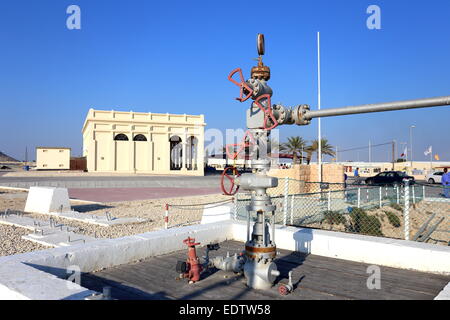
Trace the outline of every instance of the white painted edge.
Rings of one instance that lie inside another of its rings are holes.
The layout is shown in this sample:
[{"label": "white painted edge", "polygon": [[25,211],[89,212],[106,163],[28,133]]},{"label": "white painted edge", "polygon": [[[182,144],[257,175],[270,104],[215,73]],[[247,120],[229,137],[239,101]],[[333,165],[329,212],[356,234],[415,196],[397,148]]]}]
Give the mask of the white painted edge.
[{"label": "white painted edge", "polygon": [[450,300],[450,281],[444,288],[434,299],[435,300]]}]

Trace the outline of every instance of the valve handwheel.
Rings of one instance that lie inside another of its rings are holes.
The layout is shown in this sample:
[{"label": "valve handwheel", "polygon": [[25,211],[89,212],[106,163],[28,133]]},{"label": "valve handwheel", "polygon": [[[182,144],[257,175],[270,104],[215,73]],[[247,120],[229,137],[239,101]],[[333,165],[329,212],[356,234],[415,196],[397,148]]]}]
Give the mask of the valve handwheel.
[{"label": "valve handwheel", "polygon": [[[235,179],[240,176],[240,175],[236,167],[228,167],[226,168],[225,168],[221,175],[221,189],[225,195],[235,195],[239,189],[239,185],[235,184]],[[229,180],[231,184],[229,188],[225,188],[225,178]]]},{"label": "valve handwheel", "polygon": [[288,294],[289,292],[288,288],[285,285],[281,284],[278,288],[278,290],[279,294],[284,296]]},{"label": "valve handwheel", "polygon": [[[246,82],[242,73],[242,72],[241,68],[236,68],[229,74],[228,79],[228,80],[232,82],[239,87],[240,87],[240,97],[235,99],[239,101],[243,102],[249,99],[253,94],[253,90]],[[238,82],[232,78],[237,73],[239,73],[240,81],[241,82]]]},{"label": "valve handwheel", "polygon": [[[263,129],[267,131],[275,128],[278,126],[278,122],[273,114],[271,104],[271,98],[269,94],[265,94],[260,96],[255,100],[255,104],[260,108],[263,113],[264,111],[264,125]],[[266,99],[267,99],[267,108],[264,108],[264,107],[260,101]],[[269,126],[267,122],[268,122],[269,118],[273,124],[272,126]]]}]

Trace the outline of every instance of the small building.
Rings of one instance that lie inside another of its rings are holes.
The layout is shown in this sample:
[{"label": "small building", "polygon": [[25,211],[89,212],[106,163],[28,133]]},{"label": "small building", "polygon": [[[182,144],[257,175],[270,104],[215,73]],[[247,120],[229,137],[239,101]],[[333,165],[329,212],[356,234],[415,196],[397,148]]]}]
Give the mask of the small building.
[{"label": "small building", "polygon": [[70,170],[71,148],[59,147],[36,147],[36,170]]},{"label": "small building", "polygon": [[204,115],[187,115],[130,112],[114,111],[107,111],[90,109],[88,113],[82,129],[83,139],[83,155],[87,160],[87,171],[92,172],[165,174],[204,175]]}]

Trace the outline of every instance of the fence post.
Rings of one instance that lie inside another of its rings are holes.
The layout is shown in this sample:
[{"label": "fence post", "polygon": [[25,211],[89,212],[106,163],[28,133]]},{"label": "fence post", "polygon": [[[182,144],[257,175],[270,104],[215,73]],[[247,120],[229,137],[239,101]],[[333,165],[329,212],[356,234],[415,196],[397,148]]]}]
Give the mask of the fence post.
[{"label": "fence post", "polygon": [[412,192],[412,200],[414,204],[416,203],[415,198],[415,190],[414,186],[411,186]]},{"label": "fence post", "polygon": [[357,197],[357,207],[360,208],[360,188],[358,188]]},{"label": "fence post", "polygon": [[404,228],[405,240],[409,240],[409,232],[410,234],[409,225],[409,181],[405,180],[404,197]]},{"label": "fence post", "polygon": [[399,187],[398,186],[394,187],[396,188],[397,200],[397,204],[401,203],[400,202],[399,191]]},{"label": "fence post", "polygon": [[379,206],[381,209],[382,205],[382,187],[379,187]]},{"label": "fence post", "polygon": [[423,185],[423,201],[425,198],[425,185]]},{"label": "fence post", "polygon": [[165,214],[164,221],[165,229],[168,229],[168,224],[169,220],[167,219],[169,219],[168,214],[169,216],[169,204],[166,204],[165,207]]},{"label": "fence post", "polygon": [[289,178],[287,177],[285,177],[284,192],[284,198],[283,215],[283,225],[286,226],[287,224],[287,218],[288,200],[288,193],[289,189],[288,188]]},{"label": "fence post", "polygon": [[290,220],[290,224],[293,225],[293,219],[294,203],[294,197],[296,196],[292,195],[291,198],[291,209]]}]

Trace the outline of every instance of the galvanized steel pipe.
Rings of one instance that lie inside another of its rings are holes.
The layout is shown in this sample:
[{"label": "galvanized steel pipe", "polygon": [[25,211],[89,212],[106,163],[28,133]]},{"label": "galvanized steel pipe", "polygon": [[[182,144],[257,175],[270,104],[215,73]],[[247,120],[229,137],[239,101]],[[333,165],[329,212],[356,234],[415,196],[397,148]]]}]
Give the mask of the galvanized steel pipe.
[{"label": "galvanized steel pipe", "polygon": [[439,97],[420,99],[381,103],[352,106],[338,108],[315,110],[309,110],[304,113],[302,117],[305,119],[309,119],[323,117],[337,116],[355,114],[369,113],[400,110],[420,108],[444,106],[450,105],[450,96]]}]

